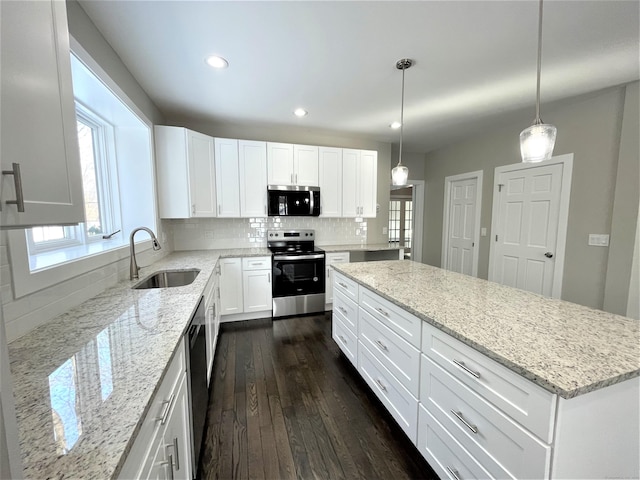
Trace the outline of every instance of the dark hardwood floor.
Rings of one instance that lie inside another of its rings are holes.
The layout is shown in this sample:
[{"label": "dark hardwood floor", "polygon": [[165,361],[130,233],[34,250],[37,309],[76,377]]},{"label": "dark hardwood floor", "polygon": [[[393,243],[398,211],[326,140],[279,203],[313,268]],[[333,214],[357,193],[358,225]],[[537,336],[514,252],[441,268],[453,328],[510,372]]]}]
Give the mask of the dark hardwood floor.
[{"label": "dark hardwood floor", "polygon": [[339,349],[331,337],[331,318],[329,314],[273,320],[269,319],[223,325],[217,349],[199,472],[200,479],[386,479],[427,479],[438,478]]}]

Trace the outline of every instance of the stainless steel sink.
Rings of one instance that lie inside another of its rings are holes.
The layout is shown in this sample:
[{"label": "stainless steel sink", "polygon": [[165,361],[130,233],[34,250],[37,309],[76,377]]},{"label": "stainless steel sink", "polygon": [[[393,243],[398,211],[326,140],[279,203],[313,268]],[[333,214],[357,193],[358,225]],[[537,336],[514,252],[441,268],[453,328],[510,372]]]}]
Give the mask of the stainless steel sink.
[{"label": "stainless steel sink", "polygon": [[135,289],[167,288],[183,286],[191,284],[196,278],[200,271],[199,269],[185,269],[181,270],[169,270],[159,271],[141,281],[131,288]]}]

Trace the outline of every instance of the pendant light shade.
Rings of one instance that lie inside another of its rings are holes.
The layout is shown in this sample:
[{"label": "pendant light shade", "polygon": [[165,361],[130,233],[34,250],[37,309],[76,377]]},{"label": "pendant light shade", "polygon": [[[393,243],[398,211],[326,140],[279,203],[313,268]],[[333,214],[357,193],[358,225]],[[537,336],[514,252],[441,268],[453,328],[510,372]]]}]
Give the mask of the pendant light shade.
[{"label": "pendant light shade", "polygon": [[536,118],[532,126],[528,127],[520,133],[520,145],[522,160],[525,163],[535,163],[550,159],[552,156],[556,138],[557,130],[555,126],[543,123],[540,117],[540,89],[541,67],[542,37],[543,0],[539,0],[538,48],[537,79],[536,104]]},{"label": "pendant light shade", "polygon": [[403,186],[407,184],[408,178],[408,168],[401,163],[402,158],[403,136],[404,121],[403,117],[404,105],[404,79],[405,77],[404,72],[413,65],[413,61],[409,59],[401,59],[396,64],[396,68],[402,70],[402,79],[401,102],[400,134],[399,158],[397,166],[393,168],[391,173],[392,179],[392,185],[397,186]]}]

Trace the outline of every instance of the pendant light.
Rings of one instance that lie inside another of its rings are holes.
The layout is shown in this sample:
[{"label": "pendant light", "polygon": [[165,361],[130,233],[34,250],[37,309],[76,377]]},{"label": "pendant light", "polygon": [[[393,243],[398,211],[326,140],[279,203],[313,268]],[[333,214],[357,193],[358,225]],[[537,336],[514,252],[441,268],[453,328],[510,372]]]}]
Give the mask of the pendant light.
[{"label": "pendant light", "polygon": [[413,65],[413,61],[409,59],[401,59],[396,64],[396,68],[402,70],[402,80],[401,103],[400,132],[400,136],[399,157],[397,166],[392,169],[392,185],[397,186],[402,186],[407,184],[408,176],[408,168],[401,164],[403,140],[403,130],[404,122],[403,118],[404,106],[404,94],[405,70],[409,68]]},{"label": "pendant light", "polygon": [[539,1],[538,46],[537,73],[536,117],[533,125],[524,130],[520,134],[520,145],[522,160],[525,163],[535,163],[550,159],[552,155],[557,133],[556,127],[550,124],[543,123],[540,117],[540,82],[541,72],[542,30],[543,0]]}]

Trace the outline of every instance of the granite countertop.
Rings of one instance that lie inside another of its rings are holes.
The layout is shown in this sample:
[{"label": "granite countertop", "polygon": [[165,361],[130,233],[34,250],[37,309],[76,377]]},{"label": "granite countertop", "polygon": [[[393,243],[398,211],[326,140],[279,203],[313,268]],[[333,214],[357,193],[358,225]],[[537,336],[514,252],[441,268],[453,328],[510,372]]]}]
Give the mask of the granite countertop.
[{"label": "granite countertop", "polygon": [[9,344],[9,350],[20,441],[25,478],[109,478],[117,475],[134,440],[140,424],[161,381],[219,258],[271,255],[265,248],[175,252],[140,271],[140,280],[161,269],[199,268],[200,272],[193,283],[187,286],[157,289],[134,290],[130,287],[139,281],[126,280]]},{"label": "granite countertop", "polygon": [[547,390],[567,399],[617,383],[640,375],[640,321],[560,300],[548,298],[521,290],[411,261],[381,261],[333,265],[333,268],[411,313],[458,339]]},{"label": "granite countertop", "polygon": [[393,246],[387,243],[372,244],[368,244],[364,243],[364,244],[331,245],[317,245],[321,248],[326,252],[335,252],[358,251],[373,251],[394,250],[398,250],[405,247],[400,247],[397,245]]}]

